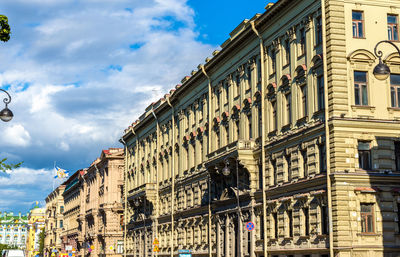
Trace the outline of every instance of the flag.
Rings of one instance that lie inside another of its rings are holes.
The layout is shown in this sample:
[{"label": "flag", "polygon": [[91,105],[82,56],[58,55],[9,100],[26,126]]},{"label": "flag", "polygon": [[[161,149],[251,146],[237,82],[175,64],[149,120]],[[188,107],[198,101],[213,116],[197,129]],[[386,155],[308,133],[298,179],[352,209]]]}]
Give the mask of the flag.
[{"label": "flag", "polygon": [[55,174],[54,178],[65,178],[69,176],[69,175],[68,171],[65,170],[58,167],[55,167]]}]

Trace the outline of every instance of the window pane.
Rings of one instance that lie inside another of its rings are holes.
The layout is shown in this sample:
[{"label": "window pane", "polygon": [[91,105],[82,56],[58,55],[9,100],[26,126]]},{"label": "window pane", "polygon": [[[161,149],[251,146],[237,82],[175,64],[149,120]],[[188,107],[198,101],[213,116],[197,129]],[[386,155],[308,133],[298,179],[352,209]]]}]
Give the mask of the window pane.
[{"label": "window pane", "polygon": [[395,15],[388,15],[387,22],[390,23],[397,23],[397,16]]},{"label": "window pane", "polygon": [[368,105],[368,100],[367,87],[368,86],[364,85],[362,87],[362,104],[364,105]]},{"label": "window pane", "polygon": [[389,40],[393,40],[392,35],[393,35],[392,31],[393,33],[392,28],[390,25],[388,28],[388,38]]},{"label": "window pane", "polygon": [[362,20],[362,12],[353,11],[352,14],[352,19],[355,20]]},{"label": "window pane", "polygon": [[400,87],[397,87],[397,107],[400,107],[400,101],[399,103],[400,95]]},{"label": "window pane", "polygon": [[357,83],[355,86],[355,94],[354,92],[355,96],[355,105],[360,105],[360,99],[359,86]]},{"label": "window pane", "polygon": [[396,95],[395,88],[393,87],[391,87],[391,105],[392,107],[396,107]]},{"label": "window pane", "polygon": [[361,204],[361,212],[366,213],[371,213],[372,211],[372,205],[370,204]]},{"label": "window pane", "polygon": [[366,82],[367,78],[366,80],[366,72],[355,71],[354,74],[354,81],[359,82]]},{"label": "window pane", "polygon": [[391,74],[390,77],[391,85],[400,85],[400,74]]},{"label": "window pane", "polygon": [[353,37],[357,37],[357,24],[353,22],[353,27],[352,25],[353,29]]},{"label": "window pane", "polygon": [[398,33],[398,26],[396,25],[394,26],[393,27],[393,40],[397,40],[395,41],[399,40]]},{"label": "window pane", "polygon": [[364,23],[360,22],[358,24],[358,37],[363,37],[363,24]]}]

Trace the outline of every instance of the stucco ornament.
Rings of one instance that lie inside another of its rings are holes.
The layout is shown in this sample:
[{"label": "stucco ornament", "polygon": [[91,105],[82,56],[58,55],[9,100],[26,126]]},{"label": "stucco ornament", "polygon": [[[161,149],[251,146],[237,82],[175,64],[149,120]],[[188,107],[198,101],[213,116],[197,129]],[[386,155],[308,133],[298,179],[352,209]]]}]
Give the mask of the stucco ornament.
[{"label": "stucco ornament", "polygon": [[4,42],[7,42],[10,38],[10,36],[11,32],[10,27],[8,23],[8,18],[6,16],[2,15],[0,15],[0,40]]}]

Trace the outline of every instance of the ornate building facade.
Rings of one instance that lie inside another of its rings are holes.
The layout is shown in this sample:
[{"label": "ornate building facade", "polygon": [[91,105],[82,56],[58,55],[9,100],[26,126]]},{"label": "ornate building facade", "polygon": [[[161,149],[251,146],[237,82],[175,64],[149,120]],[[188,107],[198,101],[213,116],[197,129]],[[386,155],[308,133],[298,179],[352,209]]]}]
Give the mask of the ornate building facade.
[{"label": "ornate building facade", "polygon": [[30,257],[35,256],[39,253],[40,237],[40,233],[44,232],[45,226],[45,213],[46,209],[44,208],[40,208],[36,206],[32,209],[31,209],[28,215],[28,228],[26,246],[26,253],[27,257]]},{"label": "ornate building facade", "polygon": [[[376,42],[387,39],[397,42],[400,5],[398,1],[280,0],[273,5],[268,5],[265,12],[243,21],[217,51],[164,97],[148,107],[143,115],[126,130],[121,140],[125,147],[125,240],[126,256],[177,256],[179,250],[190,250],[193,256],[241,257],[270,256],[398,256],[400,252],[400,194],[400,122],[400,57],[389,47],[380,48],[389,55],[383,57],[392,72],[391,77],[385,81],[376,80],[371,72],[378,61],[373,52]],[[248,222],[253,222],[255,229],[251,231],[246,230]]]},{"label": "ornate building facade", "polygon": [[111,148],[107,150],[103,150],[99,158],[94,161],[81,178],[80,191],[81,199],[79,219],[79,223],[81,228],[82,247],[80,252],[81,256],[87,256],[89,252],[91,257],[112,256],[122,256],[123,233],[121,221],[123,213],[122,202],[124,163],[124,153],[122,148]]},{"label": "ornate building facade", "polygon": [[6,213],[8,212],[3,212],[0,216],[0,244],[12,245],[25,250],[26,244],[27,235],[28,221],[28,216],[19,214],[15,216],[13,212]]},{"label": "ornate building facade", "polygon": [[61,242],[61,233],[64,227],[64,221],[63,217],[64,209],[64,200],[63,195],[65,188],[65,184],[62,184],[59,186],[46,197],[46,219],[45,230],[44,253],[45,256],[51,256],[51,253],[57,251],[58,253],[61,252],[62,247]]}]

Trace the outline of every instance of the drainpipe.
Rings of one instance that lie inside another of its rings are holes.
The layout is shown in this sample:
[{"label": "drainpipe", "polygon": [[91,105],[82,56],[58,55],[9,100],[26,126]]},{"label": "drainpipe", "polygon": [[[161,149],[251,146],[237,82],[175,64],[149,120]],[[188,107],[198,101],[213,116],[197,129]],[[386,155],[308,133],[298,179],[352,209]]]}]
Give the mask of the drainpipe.
[{"label": "drainpipe", "polygon": [[265,75],[264,64],[264,52],[263,39],[255,27],[254,21],[250,22],[252,29],[259,39],[260,54],[261,82],[261,87],[260,91],[261,97],[261,132],[262,130],[261,137],[261,157],[262,179],[262,192],[263,214],[263,252],[265,257],[269,256],[268,255],[267,246],[267,220],[266,215],[267,217],[266,208],[266,192],[265,187],[266,189],[265,178],[265,98],[264,100],[265,95],[264,92],[265,82],[264,73]]},{"label": "drainpipe", "polygon": [[175,153],[174,149],[175,145],[175,120],[174,122],[175,117],[175,113],[173,105],[170,102],[170,97],[167,97],[166,100],[169,106],[171,107],[172,111],[172,152],[171,159],[172,157],[171,164],[171,174],[172,178],[171,183],[172,183],[171,188],[171,231],[170,240],[171,254],[170,252],[171,257],[173,257],[174,247],[174,215],[175,201],[174,197],[175,187],[175,169],[174,171],[175,163]]},{"label": "drainpipe", "polygon": [[[155,176],[156,184],[156,199],[155,218],[155,234],[153,234],[153,240],[158,237],[158,227],[159,207],[159,180],[158,182],[159,168],[158,161],[156,163],[156,172]],[[152,106],[152,110],[151,111],[156,121],[157,126],[156,129],[156,152],[157,154],[156,158],[158,159],[158,156],[160,152],[159,146],[160,148],[159,141],[160,134],[159,132],[160,130],[159,121],[154,111],[154,106]],[[153,254],[156,256],[158,256],[158,252],[156,252],[152,251],[152,255]]]},{"label": "drainpipe", "polygon": [[123,144],[125,153],[124,160],[125,164],[124,165],[124,229],[123,233],[124,237],[124,257],[126,257],[127,245],[127,230],[126,232],[127,224],[127,171],[128,167],[127,162],[127,155],[128,151],[126,143],[123,139],[124,138],[120,138],[119,142]]},{"label": "drainpipe", "polygon": [[[211,80],[209,76],[207,74],[205,70],[204,65],[201,65],[201,69],[203,73],[206,77],[208,81],[208,132],[207,149],[207,153],[210,154],[211,150]],[[209,257],[212,257],[212,249],[211,244],[212,246],[211,233],[212,229],[211,218],[211,196],[210,192],[211,182],[211,178],[209,172],[210,171],[206,171],[208,172],[208,201],[208,218],[209,216],[208,225],[208,233]]]},{"label": "drainpipe", "polygon": [[329,108],[328,90],[327,63],[326,28],[325,0],[321,0],[321,6],[322,34],[323,38],[322,42],[323,46],[323,61],[324,83],[324,90],[325,124],[325,137],[326,159],[326,166],[327,170],[326,174],[327,184],[327,192],[329,224],[329,250],[330,256],[334,257],[333,244],[333,227],[332,204],[332,198],[330,170],[330,148],[329,119],[329,113],[328,106]]}]

